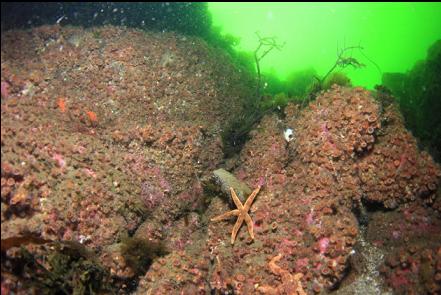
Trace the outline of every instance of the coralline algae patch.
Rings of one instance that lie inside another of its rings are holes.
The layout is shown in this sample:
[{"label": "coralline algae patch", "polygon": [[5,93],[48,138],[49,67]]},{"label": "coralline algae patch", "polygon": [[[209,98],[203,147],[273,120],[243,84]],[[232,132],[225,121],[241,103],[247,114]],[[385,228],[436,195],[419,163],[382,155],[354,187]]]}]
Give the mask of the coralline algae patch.
[{"label": "coralline algae patch", "polygon": [[[169,33],[160,34],[110,27],[84,29],[55,26],[44,26],[33,30],[2,33],[1,175],[2,237],[11,237],[31,232],[46,239],[75,241],[94,249],[115,280],[115,287],[124,292],[128,288],[120,280],[137,279],[119,251],[119,244],[126,235],[166,244],[169,254],[155,260],[146,273],[142,274],[135,294],[205,294],[211,292],[222,294],[314,294],[337,288],[351,270],[349,264],[360,233],[356,212],[365,204],[396,210],[384,213],[394,225],[386,228],[372,212],[368,241],[378,246],[393,245],[398,252],[390,252],[380,272],[385,277],[385,285],[393,287],[402,281],[411,288],[435,294],[439,283],[439,240],[417,232],[436,233],[439,228],[439,203],[435,196],[441,174],[438,166],[425,151],[421,153],[394,106],[383,109],[370,92],[360,88],[333,87],[303,109],[291,104],[286,107],[284,119],[274,114],[265,116],[250,134],[250,138],[237,158],[228,162],[232,172],[252,189],[262,186],[249,212],[253,222],[255,239],[251,239],[244,226],[240,229],[234,244],[229,243],[234,221],[208,222],[211,218],[232,210],[224,197],[207,194],[200,180],[224,164],[220,130],[242,113],[244,100],[254,93],[248,76],[234,67],[228,57],[197,39]],[[20,290],[19,278],[2,281],[2,289]],[[431,241],[429,246],[407,244],[415,236]],[[287,125],[293,137],[285,138]],[[392,214],[403,214],[403,221]]]}]

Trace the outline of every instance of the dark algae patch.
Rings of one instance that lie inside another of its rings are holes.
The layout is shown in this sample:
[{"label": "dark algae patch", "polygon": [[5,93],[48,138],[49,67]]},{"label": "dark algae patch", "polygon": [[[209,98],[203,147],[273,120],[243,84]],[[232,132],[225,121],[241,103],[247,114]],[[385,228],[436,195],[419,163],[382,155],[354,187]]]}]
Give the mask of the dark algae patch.
[{"label": "dark algae patch", "polygon": [[134,237],[130,238],[129,237],[122,240],[121,250],[121,254],[124,258],[128,266],[134,270],[136,275],[141,275],[145,273],[156,258],[163,256],[169,253],[164,244],[147,241],[149,240]]},{"label": "dark algae patch", "polygon": [[[95,294],[105,292],[116,292],[116,290],[111,284],[110,272],[101,266],[94,253],[79,243],[75,242],[61,242],[45,240],[29,236],[15,237],[2,240],[2,280],[6,280],[10,276],[16,276],[23,279],[23,285],[26,289],[35,291],[41,294]],[[24,245],[32,245],[46,244],[46,247],[41,247],[34,253],[30,252]],[[6,255],[6,251],[13,247],[19,247],[13,256]],[[5,290],[9,289],[4,285]]]}]

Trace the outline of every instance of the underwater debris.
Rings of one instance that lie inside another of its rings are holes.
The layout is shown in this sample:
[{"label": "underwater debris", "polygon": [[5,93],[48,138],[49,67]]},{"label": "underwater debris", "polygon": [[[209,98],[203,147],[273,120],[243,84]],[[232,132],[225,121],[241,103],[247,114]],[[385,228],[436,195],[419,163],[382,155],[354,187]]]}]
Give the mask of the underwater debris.
[{"label": "underwater debris", "polygon": [[315,76],[316,81],[313,85],[310,91],[309,97],[314,98],[321,90],[328,89],[334,84],[336,83],[337,85],[346,86],[350,85],[350,80],[343,74],[336,74],[333,78],[328,80],[328,78],[338,67],[341,71],[350,66],[357,69],[365,67],[366,65],[360,62],[355,58],[351,56],[346,55],[354,50],[363,50],[363,47],[358,45],[359,46],[348,46],[341,49],[337,51],[337,56],[336,60],[325,75],[321,78]]},{"label": "underwater debris", "polygon": [[285,43],[278,43],[275,37],[261,37],[257,31],[256,35],[258,39],[259,43],[257,47],[254,51],[254,58],[256,66],[257,76],[256,97],[259,102],[261,100],[262,76],[261,77],[260,61],[268,54],[274,49],[281,50],[285,45]]},{"label": "underwater debris", "polygon": [[357,45],[359,46],[348,46],[341,49],[337,54],[337,58],[334,65],[333,65],[327,73],[322,79],[323,82],[325,80],[327,76],[333,72],[335,68],[339,67],[339,68],[343,69],[349,66],[351,66],[355,68],[361,68],[366,66],[366,65],[360,62],[355,58],[351,56],[346,56],[347,52],[351,52],[354,50],[363,50],[363,46]]},{"label": "underwater debris", "polygon": [[288,128],[284,130],[284,137],[287,142],[289,142],[294,139],[294,134],[292,129],[290,128]]},{"label": "underwater debris", "polygon": [[45,239],[44,239],[36,235],[35,235],[27,234],[29,235],[17,236],[10,237],[3,239],[1,239],[1,251],[4,252],[14,247],[19,247],[23,245],[32,244],[43,244],[50,243],[53,241]]}]

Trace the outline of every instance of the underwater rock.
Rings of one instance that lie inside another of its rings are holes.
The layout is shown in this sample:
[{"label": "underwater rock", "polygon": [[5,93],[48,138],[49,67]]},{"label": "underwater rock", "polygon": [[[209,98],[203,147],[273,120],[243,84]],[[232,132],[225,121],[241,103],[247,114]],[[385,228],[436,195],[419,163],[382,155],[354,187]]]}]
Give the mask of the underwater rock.
[{"label": "underwater rock", "polygon": [[381,251],[384,256],[378,269],[380,275],[385,282],[387,286],[393,290],[395,294],[406,294],[410,290],[415,290],[415,294],[438,294],[440,290],[439,280],[441,272],[440,264],[441,262],[441,221],[439,213],[423,204],[421,201],[416,201],[391,212],[383,211],[372,212],[372,221],[368,226],[366,232],[366,242],[373,245]]},{"label": "underwater rock", "polygon": [[[210,174],[224,160],[220,133],[224,125],[242,113],[244,100],[255,91],[242,86],[250,79],[247,73],[237,71],[228,56],[197,38],[170,33],[157,33],[110,26],[88,29],[57,26],[40,27],[26,31],[19,30],[1,32],[2,68],[1,138],[2,142],[1,201],[2,236],[17,236],[27,232],[35,233],[45,239],[78,241],[102,254],[103,249],[118,242],[122,237],[136,233],[136,237],[158,241],[166,239],[168,244],[183,249],[187,244],[189,235],[184,229],[198,230],[201,223],[190,212],[202,212],[206,205],[199,179]],[[173,63],[163,67],[160,60],[165,51],[173,55]],[[77,35],[82,37],[79,44],[68,38]],[[32,91],[28,91],[29,81],[33,84]]]},{"label": "underwater rock", "polygon": [[[370,158],[376,155],[377,144],[381,147],[388,133],[391,139],[402,134],[403,128],[395,112],[388,109],[383,115],[379,113],[380,108],[370,93],[361,89],[335,87],[300,112],[300,116],[291,116],[290,104],[283,125],[292,126],[299,130],[302,141],[297,140],[291,148],[280,134],[280,119],[273,115],[265,116],[257,127],[251,140],[245,144],[238,160],[234,175],[249,186],[265,183],[249,212],[254,224],[255,241],[248,239],[244,228],[240,229],[233,248],[227,242],[231,234],[231,226],[225,226],[229,221],[210,223],[203,243],[187,246],[156,262],[140,282],[139,292],[151,290],[167,290],[173,294],[183,290],[220,292],[255,293],[259,290],[272,290],[284,285],[278,279],[267,274],[272,273],[269,265],[274,257],[281,257],[277,264],[282,270],[286,270],[286,277],[297,275],[306,293],[317,293],[338,288],[349,272],[353,272],[355,276],[349,278],[355,282],[343,290],[350,293],[352,288],[367,287],[362,280],[373,278],[360,269],[357,275],[350,267],[363,253],[353,252],[368,249],[374,250],[391,239],[411,239],[417,229],[406,230],[406,237],[392,229],[381,229],[389,223],[375,219],[364,226],[369,226],[368,233],[376,235],[376,227],[382,231],[376,236],[369,236],[369,240],[364,241],[359,232],[358,222],[352,210],[358,205],[369,189],[378,189],[378,183],[364,182],[363,174],[366,165],[378,173],[388,173],[397,169],[388,167],[375,168],[382,160]],[[395,226],[399,229],[419,227],[429,234],[434,231],[433,221],[425,219],[426,212],[404,212],[411,224],[414,213],[420,217],[412,224]],[[228,203],[220,198],[213,198],[205,212],[208,219],[230,210]],[[357,152],[357,141],[351,143],[346,150],[343,143],[348,139],[363,140],[363,136],[374,136],[374,140]],[[428,284],[428,290],[435,290],[432,283],[437,277],[432,273],[433,263],[420,274]],[[336,147],[343,146],[339,157],[322,150],[325,141],[332,141]],[[397,210],[402,210],[415,203],[413,199],[400,196],[396,201]],[[369,258],[367,271],[372,271],[381,263],[382,253]],[[434,163],[423,155],[421,161],[429,171],[437,171]],[[179,288],[173,287],[173,278],[178,278],[184,282]],[[370,286],[364,290],[377,290],[382,287],[379,279],[374,286]],[[406,141],[391,141],[395,143],[406,142],[414,149],[413,144],[408,137]],[[312,142],[307,153],[302,150],[307,142]],[[414,187],[412,180],[402,178],[410,187]],[[333,123],[322,128],[324,119]],[[417,203],[425,200],[426,196],[422,199],[416,198]],[[207,282],[201,282],[201,276],[206,278]],[[384,200],[385,207],[390,205]],[[381,214],[390,214],[384,210]],[[379,147],[381,153],[386,152]]]},{"label": "underwater rock", "polygon": [[353,158],[358,154],[371,150],[374,144],[377,131],[381,126],[380,121],[379,105],[372,98],[370,92],[361,88],[350,88],[334,85],[330,90],[319,95],[315,101],[309,105],[308,109],[303,112],[295,130],[297,141],[296,150],[303,161],[311,163],[322,164],[332,162],[328,160],[331,156],[335,162],[344,162],[348,159]]},{"label": "underwater rock", "polygon": [[438,40],[428,49],[426,59],[416,62],[412,69],[406,73],[384,73],[382,79],[382,84],[390,89],[398,102],[401,111],[404,117],[406,127],[418,138],[421,146],[425,147],[438,162],[441,160],[441,124],[438,118],[441,111],[441,40]]},{"label": "underwater rock", "polygon": [[[347,274],[359,235],[359,224],[353,211],[363,201],[372,201],[370,191],[379,191],[382,186],[378,183],[366,181],[365,171],[371,171],[375,176],[395,172],[397,168],[387,166],[388,161],[373,158],[379,153],[387,153],[381,147],[386,136],[399,137],[403,130],[402,122],[395,120],[394,113],[389,110],[382,114],[379,105],[370,92],[363,89],[334,86],[328,91],[323,93],[297,116],[293,116],[292,106],[288,105],[287,114],[281,125],[294,126],[296,140],[292,146],[287,145],[278,127],[281,120],[273,115],[265,116],[257,127],[254,135],[241,152],[235,174],[249,185],[254,185],[264,180],[264,186],[252,206],[250,215],[255,225],[255,242],[248,240],[244,229],[239,231],[233,250],[222,244],[229,238],[231,231],[220,223],[209,223],[209,247],[217,271],[209,278],[211,288],[222,293],[228,290],[228,282],[239,292],[255,292],[255,285],[276,288],[280,283],[267,277],[269,271],[262,262],[262,256],[267,265],[275,255],[283,254],[280,263],[282,269],[289,269],[290,276],[301,272],[312,284],[302,284],[307,292],[320,292],[325,289],[332,290],[338,287]],[[397,208],[414,200],[433,200],[433,192],[425,190],[429,184],[434,189],[433,182],[438,178],[439,169],[431,159],[418,151],[410,138],[405,139],[389,142],[400,146],[387,157],[398,157],[398,150],[414,155],[416,164],[431,175],[428,179],[418,167],[414,178],[401,180],[405,187],[392,185],[395,191],[380,201],[386,208],[394,203]],[[215,197],[206,211],[210,218],[229,210],[225,203]],[[252,273],[245,266],[254,264]],[[408,145],[411,149],[404,148],[404,144]],[[406,192],[414,197],[406,197]],[[427,192],[419,194],[421,189]],[[238,277],[238,273],[247,278]],[[407,169],[403,164],[403,172]]]},{"label": "underwater rock", "polygon": [[240,200],[244,202],[245,198],[251,193],[251,189],[243,182],[237,179],[234,175],[227,171],[221,168],[213,171],[212,175],[203,181],[204,188],[210,191],[214,191],[214,192],[218,191],[222,192],[226,200],[231,201],[231,197],[230,188],[233,188]]},{"label": "underwater rock", "polygon": [[[327,169],[338,179],[340,183],[347,182],[347,192],[353,191],[351,199],[363,199],[370,202],[381,202],[385,207],[395,208],[401,203],[411,201],[421,197],[432,204],[441,174],[440,168],[427,153],[419,151],[415,140],[409,132],[405,130],[403,121],[397,109],[392,105],[381,112],[378,104],[369,92],[358,88],[351,89],[333,86],[333,89],[320,95],[315,102],[310,104],[309,110],[305,110],[297,123],[296,133],[297,141],[296,150],[302,160],[307,163],[313,163]],[[358,177],[354,177],[354,172],[358,173]]]},{"label": "underwater rock", "polygon": [[168,253],[165,248],[161,243],[155,242],[145,238],[131,237],[124,237],[121,242],[105,247],[101,256],[103,263],[103,265],[109,268],[112,275],[121,279],[130,279],[137,275],[144,275],[154,260]]},{"label": "underwater rock", "polygon": [[[234,67],[228,58],[198,39],[169,33],[152,33],[109,26],[82,32],[81,47],[65,46],[69,41],[63,38],[72,34],[67,27],[45,26],[35,30],[2,33],[2,77],[10,86],[1,107],[2,158],[1,169],[1,206],[2,235],[13,237],[27,231],[39,234],[43,240],[61,239],[83,244],[95,250],[108,269],[124,279],[141,278],[137,293],[195,294],[200,293],[235,293],[252,294],[260,290],[290,289],[294,277],[296,287],[307,293],[318,293],[337,288],[349,271],[350,261],[360,237],[360,224],[354,212],[361,201],[403,213],[402,223],[396,222],[376,235],[385,243],[412,241],[420,233],[430,234],[439,229],[434,216],[425,212],[435,201],[435,193],[441,176],[439,168],[428,154],[420,151],[393,105],[382,110],[369,91],[359,88],[333,86],[303,109],[288,103],[284,116],[274,113],[265,115],[251,133],[230,173],[223,169],[214,170],[225,162],[220,132],[230,121],[244,113],[244,100],[254,94],[245,87],[248,76]],[[437,291],[432,282],[439,279],[433,257],[440,254],[435,240],[429,251],[419,248],[404,249],[412,255],[393,254],[384,271],[392,286],[404,280],[420,277],[428,283],[427,290]],[[230,210],[230,187],[234,188],[243,201],[255,186],[263,186],[248,212],[253,223],[255,239],[250,239],[244,226],[239,230],[233,246],[228,242],[233,224],[230,220],[214,223],[207,220]],[[161,258],[143,257],[149,245],[141,241],[164,243],[171,253]],[[292,126],[296,139],[287,145],[282,126]],[[217,197],[207,198],[201,186],[221,192],[227,199]],[[121,241],[134,234],[134,241],[123,251]],[[373,217],[369,231],[375,233],[382,225]],[[414,260],[422,265],[421,277],[410,266]],[[162,58],[168,51],[174,58],[165,64]],[[426,206],[407,212],[417,201]],[[34,84],[32,92],[24,91],[29,80]],[[10,250],[7,259],[20,258]],[[122,259],[122,251],[131,257]],[[17,286],[17,294],[26,290]]]},{"label": "underwater rock", "polygon": [[292,124],[282,124],[275,114],[271,114],[263,117],[260,123],[256,126],[256,130],[253,131],[254,135],[245,145],[240,154],[239,161],[234,173],[240,180],[245,182],[251,187],[255,187],[265,185],[271,186],[274,182],[283,182],[283,170],[289,155],[286,141],[283,132],[283,126],[295,126]]},{"label": "underwater rock", "polygon": [[415,200],[419,197],[428,203],[433,203],[435,198],[435,193],[441,177],[441,171],[439,166],[435,163],[430,155],[426,152],[419,152],[415,139],[410,132],[405,129],[403,119],[394,105],[392,105],[385,110],[383,117],[387,119],[387,125],[382,128],[382,132],[377,138],[374,151],[368,154],[359,161],[358,166],[358,173],[361,181],[364,194],[364,199],[370,202],[380,202],[387,208],[396,208],[399,204]]}]

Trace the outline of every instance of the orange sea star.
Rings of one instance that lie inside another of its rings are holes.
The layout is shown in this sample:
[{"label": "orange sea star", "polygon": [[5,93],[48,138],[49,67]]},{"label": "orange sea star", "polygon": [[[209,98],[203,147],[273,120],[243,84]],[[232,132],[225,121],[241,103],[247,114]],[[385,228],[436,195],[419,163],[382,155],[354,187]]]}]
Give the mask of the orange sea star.
[{"label": "orange sea star", "polygon": [[261,186],[258,186],[251,194],[247,199],[244,205],[241,202],[237,196],[233,188],[231,186],[230,189],[231,195],[234,202],[237,207],[237,209],[230,211],[211,219],[211,221],[218,221],[226,219],[232,216],[238,216],[237,220],[233,228],[231,239],[231,244],[234,244],[235,239],[244,219],[247,225],[248,231],[252,239],[254,240],[253,226],[253,222],[251,218],[248,213],[249,210],[257,194],[259,193]]},{"label": "orange sea star", "polygon": [[276,275],[280,276],[281,280],[281,284],[276,287],[276,288],[271,286],[265,285],[259,287],[257,290],[264,294],[279,295],[277,294],[300,295],[306,295],[306,293],[303,289],[300,279],[304,276],[302,273],[293,274],[288,271],[283,269],[276,264],[282,257],[282,254],[279,254],[271,259],[271,260],[268,264],[270,271]]}]

